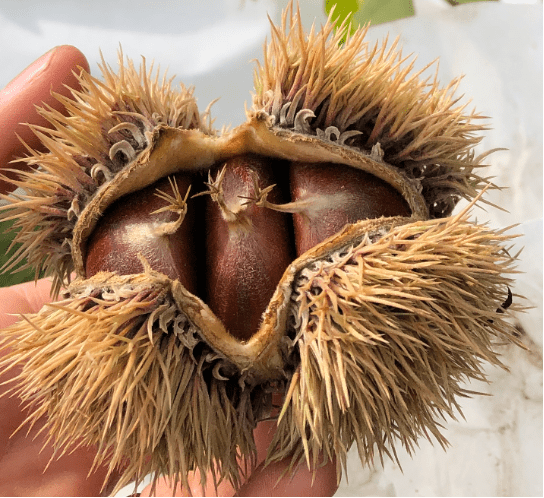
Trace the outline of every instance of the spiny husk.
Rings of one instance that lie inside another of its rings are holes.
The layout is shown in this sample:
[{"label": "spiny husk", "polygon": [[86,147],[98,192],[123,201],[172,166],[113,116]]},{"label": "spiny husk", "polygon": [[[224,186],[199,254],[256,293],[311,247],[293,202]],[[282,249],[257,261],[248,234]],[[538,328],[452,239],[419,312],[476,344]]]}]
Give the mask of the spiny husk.
[{"label": "spiny husk", "polygon": [[283,312],[287,315],[284,381],[254,385],[225,357],[210,347],[176,302],[173,281],[149,269],[141,275],[124,276],[102,273],[70,285],[71,299],[51,305],[4,331],[2,344],[11,350],[0,363],[0,370],[23,364],[22,372],[15,380],[14,392],[33,407],[30,424],[43,414],[49,415],[46,428],[59,456],[69,444],[95,444],[100,449],[94,464],[129,464],[116,489],[151,472],[155,482],[161,475],[171,475],[186,485],[187,470],[198,469],[203,476],[210,472],[216,484],[227,478],[237,487],[241,474],[240,461],[251,467],[255,453],[252,431],[257,421],[269,415],[271,389],[287,392],[267,461],[291,458],[293,468],[305,459],[312,470],[334,456],[345,467],[346,453],[354,442],[364,464],[372,463],[374,452],[396,459],[395,444],[399,441],[411,452],[419,437],[433,438],[445,446],[440,423],[461,411],[456,398],[473,394],[462,385],[468,379],[486,380],[481,365],[486,361],[502,366],[494,348],[497,341],[516,342],[513,327],[506,321],[510,311],[498,313],[506,298],[515,259],[504,247],[514,236],[468,221],[468,211],[447,219],[396,224],[389,219],[360,222],[375,228],[356,238],[346,237],[355,227],[350,227],[324,243],[337,246],[333,252],[317,248],[306,265],[298,259],[285,271],[292,291]]},{"label": "spiny husk", "polygon": [[[364,40],[369,26],[359,29],[351,36],[346,35],[347,27],[341,26],[335,33],[331,15],[325,26],[316,34],[313,26],[309,34],[304,33],[299,10],[294,12],[291,3],[283,14],[281,27],[272,26],[271,42],[264,45],[264,62],[256,67],[253,109],[273,116],[277,126],[350,146],[366,152],[373,158],[405,172],[408,177],[419,181],[432,219],[449,216],[459,198],[473,199],[486,182],[474,172],[483,157],[474,158],[473,148],[483,138],[476,134],[487,128],[476,121],[483,117],[475,112],[465,113],[468,102],[461,105],[455,94],[460,77],[441,88],[436,73],[432,82],[419,76],[433,64],[413,74],[415,58],[408,63],[398,46],[398,38],[389,47],[387,41],[371,46]],[[346,36],[345,44],[340,42]]]},{"label": "spiny husk", "polygon": [[[191,90],[172,91],[169,81],[152,80],[150,71],[121,63],[118,75],[103,63],[104,83],[84,73],[80,78],[82,89],[70,100],[59,97],[70,113],[67,118],[50,109],[42,111],[55,130],[34,129],[50,152],[30,151],[26,161],[35,168],[14,183],[27,191],[9,198],[3,219],[16,219],[17,243],[23,244],[7,266],[11,267],[26,256],[29,265],[54,276],[53,293],[57,292],[75,267],[79,279],[69,287],[69,299],[45,308],[3,332],[0,347],[11,350],[0,363],[0,370],[23,364],[12,390],[34,408],[31,423],[44,414],[49,415],[46,428],[59,456],[69,443],[98,445],[96,464],[128,464],[117,488],[135,478],[137,482],[147,473],[175,476],[185,485],[189,469],[240,484],[240,458],[251,467],[256,452],[251,429],[269,411],[269,389],[289,383],[269,461],[290,457],[294,465],[306,459],[312,468],[336,455],[345,467],[345,454],[354,442],[364,463],[371,462],[374,452],[395,458],[394,441],[412,451],[418,437],[433,437],[445,446],[439,423],[460,411],[456,398],[472,394],[461,385],[466,379],[484,379],[481,363],[501,364],[493,348],[494,340],[515,341],[506,313],[497,313],[507,295],[514,261],[505,245],[512,236],[468,221],[468,211],[448,218],[459,197],[475,198],[484,181],[475,172],[485,154],[475,159],[472,147],[481,139],[474,134],[483,129],[453,96],[458,80],[441,89],[436,78],[429,84],[410,72],[396,45],[367,47],[364,28],[338,46],[343,33],[334,34],[330,21],[320,33],[303,34],[299,13],[288,9],[265,51],[264,65],[257,68],[254,108],[245,124],[217,138],[208,115],[199,116]],[[299,257],[286,270],[263,317],[261,328],[246,344],[235,340],[201,299],[148,268],[142,274],[122,277],[102,272],[85,281],[84,244],[106,208],[117,199],[178,171],[205,169],[237,155],[250,153],[294,161],[345,165],[366,171],[389,183],[405,197],[413,218],[365,220],[349,226]],[[263,378],[272,371],[275,385]]]},{"label": "spiny husk", "polygon": [[100,66],[104,82],[84,72],[78,77],[81,91],[72,90],[72,99],[58,95],[54,96],[67,107],[69,115],[65,116],[52,108],[42,109],[41,114],[51,123],[53,130],[32,125],[33,130],[48,150],[42,153],[28,148],[29,156],[23,160],[33,168],[30,172],[19,172],[19,179],[8,181],[25,190],[24,194],[1,195],[9,204],[0,208],[3,220],[16,220],[12,229],[18,231],[12,245],[21,244],[2,271],[8,271],[26,258],[27,262],[22,268],[36,268],[36,277],[43,271],[54,278],[53,294],[57,295],[62,285],[67,283],[74,268],[71,255],[73,230],[81,213],[98,191],[105,190],[112,179],[152,143],[154,130],[161,124],[182,129],[197,129],[213,134],[208,110],[202,117],[198,111],[192,88],[188,89],[181,85],[180,91],[174,91],[165,74],[160,81],[158,69],[153,78],[153,66],[148,71],[144,60],[139,70],[119,53],[119,73],[114,73],[104,60]]},{"label": "spiny husk", "polygon": [[270,388],[247,386],[230,363],[203,342],[196,329],[179,309],[172,297],[171,282],[165,276],[152,272],[146,274],[124,277],[103,273],[83,282],[76,281],[71,287],[72,298],[49,305],[2,332],[0,350],[8,347],[9,351],[0,363],[0,370],[6,371],[16,365],[24,365],[12,391],[31,407],[31,414],[25,424],[32,424],[43,415],[47,415],[47,441],[52,443],[56,451],[52,459],[62,455],[68,446],[97,445],[98,451],[94,465],[106,464],[112,472],[116,466],[127,466],[114,492],[135,479],[135,486],[150,472],[156,478],[167,474],[187,486],[188,470],[200,470],[205,487],[207,474],[210,470],[216,485],[226,478],[238,487],[241,473],[253,464],[256,453],[252,432],[258,417],[266,417],[270,408]]},{"label": "spiny husk", "polygon": [[[423,218],[448,216],[461,196],[471,200],[483,185],[483,179],[474,173],[485,156],[474,157],[473,147],[481,140],[475,133],[485,128],[475,124],[476,114],[464,115],[465,105],[458,106],[453,96],[457,80],[441,90],[436,77],[431,85],[419,79],[419,73],[409,76],[413,62],[405,66],[396,45],[368,48],[365,41],[366,29],[359,30],[340,47],[341,29],[335,34],[330,20],[319,33],[304,34],[299,12],[293,13],[291,7],[284,14],[281,28],[272,26],[272,41],[265,50],[264,65],[258,67],[253,111],[248,122],[216,140],[208,108],[203,115],[199,114],[191,89],[172,90],[171,82],[143,64],[139,70],[121,55],[117,75],[104,61],[101,66],[104,82],[83,72],[80,76],[81,91],[72,91],[73,99],[56,96],[67,108],[67,117],[50,108],[41,111],[54,129],[33,128],[49,151],[45,153],[30,150],[26,162],[36,169],[12,183],[27,190],[25,194],[3,197],[10,204],[0,208],[4,220],[16,219],[13,230],[19,230],[13,244],[21,244],[3,270],[12,269],[26,257],[27,266],[54,277],[53,294],[57,294],[62,284],[67,284],[72,271],[84,275],[78,252],[103,211],[121,195],[144,187],[175,169],[204,169],[233,155],[251,152],[284,159],[337,162],[360,168],[388,182],[405,197],[414,215]],[[194,145],[193,155],[185,153],[195,164],[168,158],[157,164],[166,150],[180,150]],[[188,130],[199,132],[191,135],[182,133]]]},{"label": "spiny husk", "polygon": [[[517,343],[515,329],[508,321],[502,305],[507,299],[516,257],[509,255],[504,245],[513,236],[469,221],[467,210],[445,220],[422,221],[394,227],[382,237],[367,237],[334,253],[327,259],[316,262],[299,273],[292,297],[290,336],[294,336],[294,346],[300,359],[284,403],[276,436],[270,448],[269,460],[277,460],[293,455],[293,465],[304,459],[314,468],[320,454],[327,460],[336,456],[345,468],[346,451],[355,443],[363,464],[372,464],[376,449],[382,461],[384,454],[396,460],[395,443],[400,442],[411,454],[419,437],[434,438],[443,446],[448,443],[440,431],[445,420],[462,412],[456,398],[475,394],[463,386],[470,379],[485,380],[484,362],[504,367],[496,352],[497,343]],[[516,304],[510,310],[522,309]]]}]

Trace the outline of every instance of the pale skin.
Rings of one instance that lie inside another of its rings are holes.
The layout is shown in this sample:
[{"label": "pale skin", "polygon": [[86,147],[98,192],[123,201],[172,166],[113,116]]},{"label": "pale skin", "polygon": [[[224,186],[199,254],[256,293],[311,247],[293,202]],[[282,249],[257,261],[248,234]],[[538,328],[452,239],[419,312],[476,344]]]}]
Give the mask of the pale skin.
[{"label": "pale skin", "polygon": [[[100,494],[107,471],[103,466],[88,476],[95,453],[94,448],[83,448],[54,461],[44,470],[53,452],[51,445],[44,446],[46,435],[35,436],[45,421],[38,422],[29,433],[25,428],[13,434],[14,430],[23,422],[27,415],[16,397],[1,396],[8,387],[0,385],[0,484],[0,496],[95,496]],[[21,137],[33,148],[39,147],[39,143],[27,127],[18,123],[47,124],[35,111],[35,105],[49,104],[62,111],[61,106],[51,95],[51,90],[69,96],[65,85],[77,88],[77,80],[71,72],[83,68],[88,71],[89,67],[84,55],[74,47],[62,46],[53,49],[32,64],[0,91],[0,113],[4,126],[0,134],[0,168],[22,168],[22,163],[8,163],[26,153],[17,136]],[[275,421],[259,423],[254,433],[258,451],[256,467],[238,491],[237,496],[332,496],[337,488],[336,465],[332,461],[312,474],[303,464],[293,475],[282,476],[290,461],[282,461],[266,466],[264,460],[275,429]],[[43,280],[0,289],[0,330],[18,320],[21,314],[37,312],[44,304],[50,301],[50,280]],[[185,496],[202,494],[199,475],[189,475],[188,480],[191,489],[172,488],[167,478],[160,480],[155,491],[155,496]],[[227,483],[223,483],[215,490],[210,477],[206,496],[234,496],[236,491]],[[6,193],[14,188],[10,183],[0,180],[0,192]],[[12,371],[0,377],[1,384],[17,373]],[[107,493],[115,483],[115,474],[102,493]],[[141,496],[150,496],[151,488],[146,487]]]}]

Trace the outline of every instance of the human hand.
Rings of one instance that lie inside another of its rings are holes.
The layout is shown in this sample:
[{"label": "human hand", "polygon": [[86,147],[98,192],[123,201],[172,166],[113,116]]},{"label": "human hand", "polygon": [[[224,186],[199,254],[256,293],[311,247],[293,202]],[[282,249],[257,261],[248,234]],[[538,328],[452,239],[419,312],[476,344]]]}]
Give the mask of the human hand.
[{"label": "human hand", "polygon": [[[79,449],[71,454],[52,461],[51,465],[43,472],[54,452],[51,444],[45,445],[46,434],[38,434],[44,423],[42,419],[29,431],[24,427],[16,433],[11,435],[28,416],[17,397],[1,396],[11,385],[3,385],[17,374],[14,370],[0,376],[0,496],[69,496],[82,495],[91,496],[99,494],[107,472],[103,466],[87,478],[96,452],[92,449]],[[0,169],[3,175],[14,177],[5,168],[23,169],[25,165],[21,163],[9,164],[12,160],[24,155],[25,149],[18,137],[22,138],[30,147],[40,149],[40,144],[28,126],[19,123],[30,123],[47,127],[47,121],[37,114],[34,106],[46,104],[62,111],[62,105],[50,95],[52,91],[65,95],[71,94],[64,85],[74,88],[78,88],[77,79],[72,72],[77,70],[78,66],[88,71],[89,67],[84,55],[72,46],[58,46],[32,64],[0,91],[0,114],[3,124],[0,136]],[[0,289],[0,330],[18,320],[18,314],[37,312],[50,298],[50,281],[42,280]],[[10,183],[0,180],[0,193],[6,193],[14,188]],[[0,357],[7,353],[0,351]]]},{"label": "human hand", "polygon": [[[88,476],[95,454],[94,449],[82,448],[53,461],[43,472],[53,454],[52,444],[45,444],[48,435],[39,432],[45,424],[41,419],[29,432],[25,428],[12,435],[28,415],[16,397],[1,396],[10,387],[2,384],[17,375],[15,370],[0,377],[0,495],[45,496],[71,496],[82,495],[91,496],[99,494],[107,472],[103,466]],[[18,123],[30,123],[46,126],[47,122],[36,113],[34,106],[46,104],[62,111],[62,105],[50,95],[51,90],[69,96],[66,86],[78,89],[77,79],[71,72],[79,66],[88,71],[87,61],[79,51],[73,47],[64,46],[56,48],[44,55],[11,82],[0,93],[0,112],[5,124],[0,140],[0,169],[15,166],[7,164],[26,152],[17,135],[33,148],[39,148],[40,144],[29,128]],[[335,462],[330,462],[313,475],[303,463],[294,475],[288,473],[281,478],[289,464],[288,460],[264,466],[264,460],[276,426],[274,421],[260,423],[254,433],[257,447],[257,466],[238,491],[238,496],[331,496],[337,488]],[[0,289],[0,330],[16,321],[20,314],[37,312],[49,300],[50,282],[44,279],[35,284],[33,282]],[[157,496],[179,496],[198,495],[202,493],[199,476],[195,474],[188,477],[191,490],[171,487],[167,478],[161,479],[155,491]],[[205,491],[208,496],[214,495],[231,496],[237,492],[225,481],[215,490],[210,483]],[[0,192],[5,193],[14,188],[7,182],[0,180]],[[151,490],[150,485],[141,493],[148,497]],[[24,169],[24,163],[16,163],[17,169]],[[114,484],[116,475],[109,480]]]},{"label": "human hand", "polygon": [[[258,424],[253,433],[257,449],[257,458],[256,467],[250,474],[247,479],[242,479],[242,486],[236,491],[229,482],[222,482],[215,491],[212,477],[208,475],[206,489],[202,489],[198,472],[192,473],[188,476],[190,491],[179,486],[174,489],[168,478],[159,479],[154,496],[297,496],[331,496],[336,492],[337,486],[336,462],[329,462],[314,473],[308,470],[304,462],[294,473],[287,471],[290,464],[290,458],[265,466],[264,462],[267,451],[275,432],[276,426],[276,421],[266,421]],[[151,484],[142,491],[141,496],[151,496]]]}]

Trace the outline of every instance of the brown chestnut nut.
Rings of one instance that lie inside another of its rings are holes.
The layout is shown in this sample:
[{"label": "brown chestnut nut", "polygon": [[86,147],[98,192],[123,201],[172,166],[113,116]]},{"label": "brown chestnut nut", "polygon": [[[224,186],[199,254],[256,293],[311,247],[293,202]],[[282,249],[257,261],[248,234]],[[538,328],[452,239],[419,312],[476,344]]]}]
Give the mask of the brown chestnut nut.
[{"label": "brown chestnut nut", "polygon": [[327,238],[339,232],[344,226],[362,220],[384,217],[403,216],[408,217],[412,214],[402,195],[388,184],[371,174],[347,166],[335,164],[317,164],[293,162],[290,169],[291,198],[293,202],[300,205],[300,211],[293,214],[294,227],[297,255],[301,255]]},{"label": "brown chestnut nut", "polygon": [[142,190],[122,197],[107,209],[96,228],[86,243],[85,274],[90,277],[101,271],[116,272],[121,275],[137,274],[143,271],[141,255],[153,269],[181,282],[190,292],[197,293],[197,273],[200,238],[195,223],[199,210],[200,199],[189,199],[187,195],[189,191],[192,178],[186,174],[177,174],[172,177],[162,179]]},{"label": "brown chestnut nut", "polygon": [[[261,318],[284,271],[294,258],[290,221],[288,215],[260,208],[252,204],[248,199],[253,193],[255,180],[265,188],[279,182],[282,170],[287,173],[286,165],[280,161],[256,155],[245,155],[232,158],[212,170],[216,178],[212,195],[207,198],[206,221],[207,232],[206,237],[207,303],[224,324],[228,332],[241,340],[247,340],[258,331]],[[285,201],[280,188],[274,188],[271,194],[272,200],[279,203]]]}]

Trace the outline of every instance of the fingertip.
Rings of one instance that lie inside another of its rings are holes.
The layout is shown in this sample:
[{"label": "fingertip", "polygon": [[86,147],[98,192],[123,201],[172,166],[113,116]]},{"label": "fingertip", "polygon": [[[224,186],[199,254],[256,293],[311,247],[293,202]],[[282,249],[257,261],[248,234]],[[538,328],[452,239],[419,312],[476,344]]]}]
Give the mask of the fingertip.
[{"label": "fingertip", "polygon": [[29,312],[36,313],[42,308],[44,304],[51,302],[51,294],[52,280],[48,278],[43,278],[38,280],[20,284],[20,291],[26,298],[29,305]]},{"label": "fingertip", "polygon": [[54,47],[51,51],[52,55],[51,64],[59,70],[63,71],[67,74],[71,74],[72,71],[81,68],[86,72],[90,72],[89,64],[84,54],[77,48],[71,45],[61,45]]},{"label": "fingertip", "polygon": [[[53,96],[52,92],[68,97],[72,94],[68,88],[80,89],[79,81],[76,75],[82,70],[89,71],[89,64],[84,55],[75,47],[68,45],[62,45],[54,48],[43,55],[31,64],[10,82],[5,88],[0,91],[0,114],[2,118],[4,133],[0,134],[0,169],[8,167],[10,162],[24,155],[26,150],[21,141],[22,140],[32,148],[37,149],[41,148],[40,141],[26,124],[32,124],[48,127],[50,123],[36,112],[36,106],[47,106],[64,113],[65,109],[64,105]],[[16,188],[8,182],[0,180],[0,192],[7,192]],[[25,165],[17,162],[17,168],[24,169]],[[13,178],[12,173],[4,172],[8,178]]]},{"label": "fingertip", "polygon": [[293,474],[288,471],[290,460],[288,459],[266,465],[262,464],[254,471],[249,479],[238,491],[237,496],[333,496],[338,487],[337,465],[335,461],[330,461],[315,471],[309,470],[305,464],[301,464]]}]

